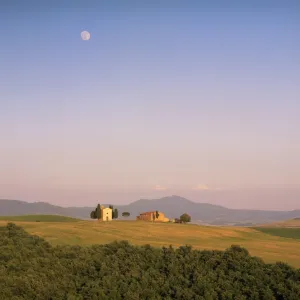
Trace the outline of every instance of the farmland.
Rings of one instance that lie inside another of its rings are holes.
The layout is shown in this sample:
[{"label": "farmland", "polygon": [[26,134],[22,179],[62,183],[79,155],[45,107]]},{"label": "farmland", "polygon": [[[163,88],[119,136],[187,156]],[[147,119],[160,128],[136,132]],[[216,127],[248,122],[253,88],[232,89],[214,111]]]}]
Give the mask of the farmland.
[{"label": "farmland", "polygon": [[[234,244],[239,245],[248,249],[251,255],[260,257],[266,262],[272,262],[281,261],[286,262],[296,267],[300,267],[300,240],[295,238],[287,238],[269,234],[253,228],[239,227],[216,227],[163,223],[158,223],[127,221],[99,222],[95,221],[61,222],[27,222],[14,220],[13,223],[23,227],[29,233],[43,237],[53,245],[59,245],[63,244],[88,246],[94,244],[105,244],[115,241],[126,240],[133,244],[138,245],[149,244],[156,247],[159,247],[172,245],[176,247],[183,245],[191,245],[196,249],[210,249],[223,250]],[[0,226],[5,226],[8,222],[12,222],[11,218],[9,221],[0,220]]]}]

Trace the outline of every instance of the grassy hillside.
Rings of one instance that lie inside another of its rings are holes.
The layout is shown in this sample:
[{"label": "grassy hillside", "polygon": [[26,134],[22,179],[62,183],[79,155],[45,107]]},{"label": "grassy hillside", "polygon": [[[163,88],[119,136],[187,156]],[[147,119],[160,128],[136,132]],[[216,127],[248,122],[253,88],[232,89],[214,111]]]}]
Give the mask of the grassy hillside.
[{"label": "grassy hillside", "polygon": [[287,228],[281,227],[283,228],[277,227],[272,228],[266,227],[257,227],[259,228],[255,228],[255,229],[267,234],[269,234],[274,236],[285,237],[283,238],[299,239],[300,241],[300,228]]},{"label": "grassy hillside", "polygon": [[74,218],[56,215],[22,215],[20,216],[0,216],[0,220],[8,221],[12,222],[16,221],[21,222],[76,222],[80,221],[80,219],[76,219]]},{"label": "grassy hillside", "polygon": [[[107,223],[86,221],[76,222],[77,223],[66,222],[62,223],[48,222],[43,223],[31,222],[13,222],[25,228],[29,233],[41,236],[54,245],[60,244],[81,245],[104,244],[109,243],[114,241],[127,240],[133,244],[138,245],[149,244],[156,247],[167,246],[171,244],[176,247],[187,244],[191,245],[196,249],[212,249],[223,250],[229,247],[233,244],[239,245],[248,249],[251,255],[257,256],[262,258],[267,262],[283,261],[300,268],[300,240],[296,239],[288,239],[277,236],[270,235],[252,228],[232,227],[214,227],[194,225],[173,224],[165,223],[153,223],[129,221],[115,221]],[[8,221],[0,221],[0,226],[5,226]]]},{"label": "grassy hillside", "polygon": [[275,228],[273,227],[286,228],[300,228],[300,218],[296,218],[294,219],[288,220],[266,224],[261,225],[260,227],[270,227]]}]

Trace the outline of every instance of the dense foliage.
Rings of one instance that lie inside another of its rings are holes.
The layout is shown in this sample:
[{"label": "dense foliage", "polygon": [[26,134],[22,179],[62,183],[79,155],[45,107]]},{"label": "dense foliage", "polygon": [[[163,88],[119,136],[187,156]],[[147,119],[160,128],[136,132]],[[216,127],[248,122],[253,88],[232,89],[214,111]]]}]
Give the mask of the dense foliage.
[{"label": "dense foliage", "polygon": [[156,249],[147,245],[142,247],[133,246],[125,242],[117,242],[106,245],[96,245],[91,247],[69,246],[62,246],[52,247],[49,243],[38,237],[27,234],[23,229],[9,223],[7,227],[0,227],[0,299],[105,299],[245,299],[300,299],[300,269],[295,269],[283,263],[271,264],[265,264],[262,260],[250,256],[246,250],[237,246],[233,246],[225,251],[203,251],[193,250],[188,245],[177,249],[169,248]]},{"label": "dense foliage", "polygon": [[185,213],[180,216],[180,221],[183,223],[191,222],[191,216],[189,214]]}]

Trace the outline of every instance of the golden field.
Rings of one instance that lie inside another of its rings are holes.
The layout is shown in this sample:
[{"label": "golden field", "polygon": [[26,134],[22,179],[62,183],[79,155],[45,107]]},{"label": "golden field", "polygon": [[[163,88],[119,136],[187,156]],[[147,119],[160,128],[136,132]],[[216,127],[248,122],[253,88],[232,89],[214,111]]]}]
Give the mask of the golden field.
[{"label": "golden field", "polygon": [[[247,248],[251,255],[260,257],[266,262],[271,262],[282,261],[288,263],[293,266],[300,268],[300,239],[287,238],[271,235],[251,228],[241,227],[223,227],[176,224],[168,223],[154,223],[139,221],[118,221],[106,222],[90,221],[68,222],[34,222],[12,221],[17,225],[21,226],[29,233],[43,237],[53,245],[64,244],[88,246],[94,244],[102,244],[111,242],[117,240],[127,240],[131,243],[137,245],[149,244],[153,246],[158,247],[173,245],[175,247],[188,244],[193,246],[196,249],[212,249],[223,250],[234,244]],[[0,220],[0,226],[5,226],[8,221]]]}]

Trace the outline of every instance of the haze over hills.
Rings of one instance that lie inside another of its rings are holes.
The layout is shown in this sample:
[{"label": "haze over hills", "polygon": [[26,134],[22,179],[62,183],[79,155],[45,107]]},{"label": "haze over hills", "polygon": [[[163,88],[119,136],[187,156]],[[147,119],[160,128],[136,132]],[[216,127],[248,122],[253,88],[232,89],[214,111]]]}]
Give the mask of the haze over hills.
[{"label": "haze over hills", "polygon": [[[186,212],[191,215],[193,222],[205,223],[213,225],[228,225],[232,224],[241,225],[264,223],[285,220],[300,217],[300,210],[286,211],[247,210],[241,209],[231,209],[216,205],[205,203],[196,203],[182,197],[173,195],[173,196],[150,200],[146,199],[142,199],[123,206],[118,205],[114,206],[119,209],[119,216],[123,211],[128,211],[132,214],[129,219],[134,219],[140,213],[144,211],[155,210],[159,210],[163,212],[170,218],[175,218]],[[85,219],[89,219],[90,213],[95,207],[63,207],[57,206],[44,202],[38,202],[32,203],[16,200],[0,200],[0,216],[10,216],[34,214],[55,214]]]}]

